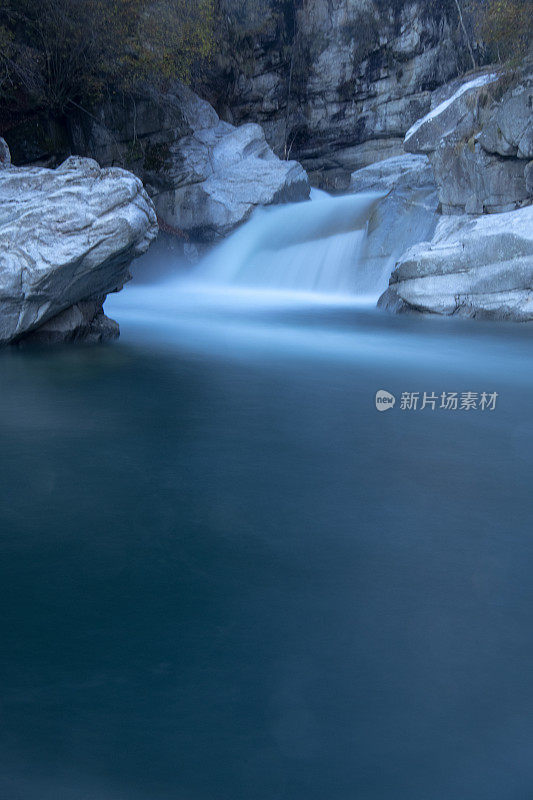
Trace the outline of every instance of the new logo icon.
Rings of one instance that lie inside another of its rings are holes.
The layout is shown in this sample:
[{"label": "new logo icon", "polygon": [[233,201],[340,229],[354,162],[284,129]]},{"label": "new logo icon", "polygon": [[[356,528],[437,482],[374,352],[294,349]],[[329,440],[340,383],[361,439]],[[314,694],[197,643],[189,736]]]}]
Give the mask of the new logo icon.
[{"label": "new logo icon", "polygon": [[396,398],[390,393],[384,390],[379,390],[376,394],[375,403],[378,411],[383,412],[393,409],[396,402]]}]

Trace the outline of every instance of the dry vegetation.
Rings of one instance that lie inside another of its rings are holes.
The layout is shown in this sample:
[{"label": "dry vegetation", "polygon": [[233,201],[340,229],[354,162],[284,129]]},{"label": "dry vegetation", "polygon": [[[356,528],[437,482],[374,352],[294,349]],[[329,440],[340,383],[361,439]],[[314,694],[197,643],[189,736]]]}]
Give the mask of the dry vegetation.
[{"label": "dry vegetation", "polygon": [[13,102],[25,100],[55,112],[64,112],[70,103],[98,99],[106,89],[130,91],[142,81],[163,82],[170,79],[188,80],[196,66],[210,55],[213,47],[215,18],[214,0],[149,0],[0,0],[0,91],[4,98]]}]

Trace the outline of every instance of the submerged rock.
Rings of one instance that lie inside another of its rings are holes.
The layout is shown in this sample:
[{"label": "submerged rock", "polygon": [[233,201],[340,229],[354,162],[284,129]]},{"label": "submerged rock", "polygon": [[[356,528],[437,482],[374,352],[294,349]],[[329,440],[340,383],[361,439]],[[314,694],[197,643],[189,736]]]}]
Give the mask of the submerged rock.
[{"label": "submerged rock", "polygon": [[6,164],[0,171],[0,344],[19,341],[29,334],[40,341],[51,342],[77,340],[100,341],[118,336],[118,326],[103,315],[102,304],[107,294],[119,290],[130,277],[128,269],[131,260],[145,252],[157,233],[157,223],[154,208],[139,179],[124,170],[113,168],[102,170],[94,160],[72,157],[56,170],[37,167],[17,168]]},{"label": "submerged rock", "polygon": [[[431,166],[426,156],[405,154],[367,167],[352,174],[350,190],[359,193],[370,192],[384,194],[377,204],[369,220],[361,263],[364,267],[365,279],[369,287],[376,287],[376,276],[380,275],[383,289],[386,284],[396,261],[406,250],[417,242],[426,241],[432,237],[438,221],[437,209],[438,205],[437,191]],[[363,276],[358,275],[359,285]]]},{"label": "submerged rock", "polygon": [[523,321],[533,320],[533,205],[511,212],[475,218],[464,216],[442,218],[432,241],[416,245],[403,255],[392,275],[389,288],[378,302],[380,306],[396,312],[411,311],[467,317]]}]

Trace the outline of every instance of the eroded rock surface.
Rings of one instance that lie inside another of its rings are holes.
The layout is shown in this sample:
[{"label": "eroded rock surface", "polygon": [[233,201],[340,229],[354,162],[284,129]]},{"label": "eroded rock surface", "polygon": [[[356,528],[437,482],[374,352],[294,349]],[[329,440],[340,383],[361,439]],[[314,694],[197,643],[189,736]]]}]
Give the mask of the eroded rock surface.
[{"label": "eroded rock surface", "polygon": [[[411,125],[430,110],[433,90],[451,80],[465,68],[465,46],[458,29],[455,6],[422,1],[402,2],[395,0],[309,0],[294,14],[282,0],[264,0],[258,20],[251,16],[239,32],[240,39],[220,55],[218,70],[212,79],[211,96],[223,118],[236,124],[253,121],[263,125],[269,143],[279,155],[288,154],[302,163],[314,184],[329,189],[348,189],[352,171],[378,161],[401,154],[404,135]],[[233,0],[223,0],[231,12]]]},{"label": "eroded rock surface", "polygon": [[310,190],[307,174],[297,162],[279,160],[267,144],[260,125],[250,124],[235,128],[223,122],[217,122],[213,127],[196,131],[171,147],[168,165],[164,172],[172,187],[155,194],[154,199],[159,216],[169,225],[181,230],[194,239],[211,241],[226,235],[247,219],[256,207],[308,199]]},{"label": "eroded rock surface", "polygon": [[468,317],[523,321],[533,321],[533,205],[512,212],[477,217],[459,216],[442,217],[432,241],[416,245],[403,255],[392,274],[390,286],[379,302],[380,306],[397,312],[408,311]]},{"label": "eroded rock surface", "polygon": [[532,194],[530,161],[533,157],[533,68],[529,62],[515,76],[498,69],[472,77],[458,85],[450,86],[450,96],[438,102],[429,114],[414,125],[408,132],[405,139],[405,149],[411,153],[428,154],[434,171],[443,212],[480,214],[509,211],[532,200]]},{"label": "eroded rock surface", "polygon": [[438,221],[437,209],[438,203],[436,187],[430,163],[426,156],[405,154],[369,166],[353,173],[351,180],[351,190],[360,193],[368,192],[383,194],[382,198],[377,204],[369,221],[364,251],[361,261],[365,276],[358,275],[358,286],[363,276],[370,286],[375,287],[378,275],[384,289],[395,264],[402,253],[417,242],[426,241],[432,237]]},{"label": "eroded rock surface", "polygon": [[87,339],[94,342],[117,336],[117,325],[103,316],[102,303],[108,293],[119,290],[130,277],[129,268],[132,259],[145,252],[158,232],[155,210],[139,179],[124,170],[115,168],[101,169],[94,160],[72,157],[56,170],[37,167],[18,168],[5,164],[0,170],[0,345],[18,341],[31,333],[41,341],[52,342]]},{"label": "eroded rock surface", "polygon": [[308,199],[309,183],[306,173],[297,162],[280,160],[267,144],[262,128],[256,124],[247,124],[237,128],[220,120],[213,107],[184,86],[178,84],[167,94],[147,92],[146,96],[117,107],[116,103],[100,107],[94,118],[81,115],[73,127],[73,138],[77,151],[92,154],[103,164],[119,161],[126,164],[145,182],[164,227],[188,239],[210,241],[223,237],[249,217],[255,207],[283,202]]}]

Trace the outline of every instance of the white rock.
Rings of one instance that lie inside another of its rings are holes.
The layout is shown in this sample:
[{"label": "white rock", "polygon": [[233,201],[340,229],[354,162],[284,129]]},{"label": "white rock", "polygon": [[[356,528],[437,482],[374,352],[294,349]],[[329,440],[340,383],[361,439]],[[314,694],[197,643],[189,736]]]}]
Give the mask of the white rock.
[{"label": "white rock", "polygon": [[446,315],[526,321],[533,320],[533,207],[529,206],[520,210],[494,215],[487,215],[474,219],[469,216],[442,218],[432,241],[416,245],[403,255],[392,275],[390,287],[380,300],[380,305],[395,311],[415,311]]},{"label": "white rock", "polygon": [[[123,170],[115,168],[102,169],[91,159],[71,157],[58,169],[5,167],[0,170],[0,345],[16,340],[79,303],[98,300],[97,315],[106,294],[120,289],[129,278],[128,267],[132,259],[144,253],[157,234],[157,222],[154,208],[138,178]],[[67,326],[64,318],[55,328],[59,330]],[[83,305],[84,315],[89,306]]]},{"label": "white rock", "polygon": [[406,154],[371,165],[352,174],[351,190],[359,193],[370,192],[383,194],[383,198],[378,202],[369,221],[362,262],[365,275],[358,275],[358,286],[364,285],[368,279],[368,287],[375,287],[377,275],[384,290],[396,261],[408,248],[420,241],[427,241],[434,233],[438,219],[437,213],[438,199],[432,170],[427,156]]},{"label": "white rock", "polygon": [[463,84],[448,98],[442,102],[428,114],[413,125],[408,131],[405,137],[404,144],[406,151],[414,153],[429,153],[434,151],[439,141],[452,133],[457,135],[457,129],[467,116],[469,128],[471,124],[469,117],[472,113],[472,105],[469,98],[477,96],[480,90],[499,79],[500,75],[496,73],[490,73],[481,75]]},{"label": "white rock", "polygon": [[[526,175],[526,162],[533,154],[533,121],[531,111],[533,100],[533,74],[530,64],[526,63],[516,74],[507,74],[502,71],[485,73],[458,85],[455,81],[450,88],[450,96],[444,100],[440,97],[436,107],[408,131],[404,145],[409,152],[428,154],[434,171],[443,213],[487,213],[505,212],[521,206],[531,195]],[[436,96],[441,96],[444,90],[439,90]]]},{"label": "white rock", "polygon": [[153,198],[159,215],[166,225],[185,233],[190,237],[202,240],[212,240],[226,235],[247,219],[255,207],[308,199],[310,188],[306,173],[297,162],[280,160],[267,145],[263,130],[259,125],[248,124],[235,128],[227,123],[219,122],[214,126],[200,130],[173,145],[164,177],[177,188],[162,191]]}]

